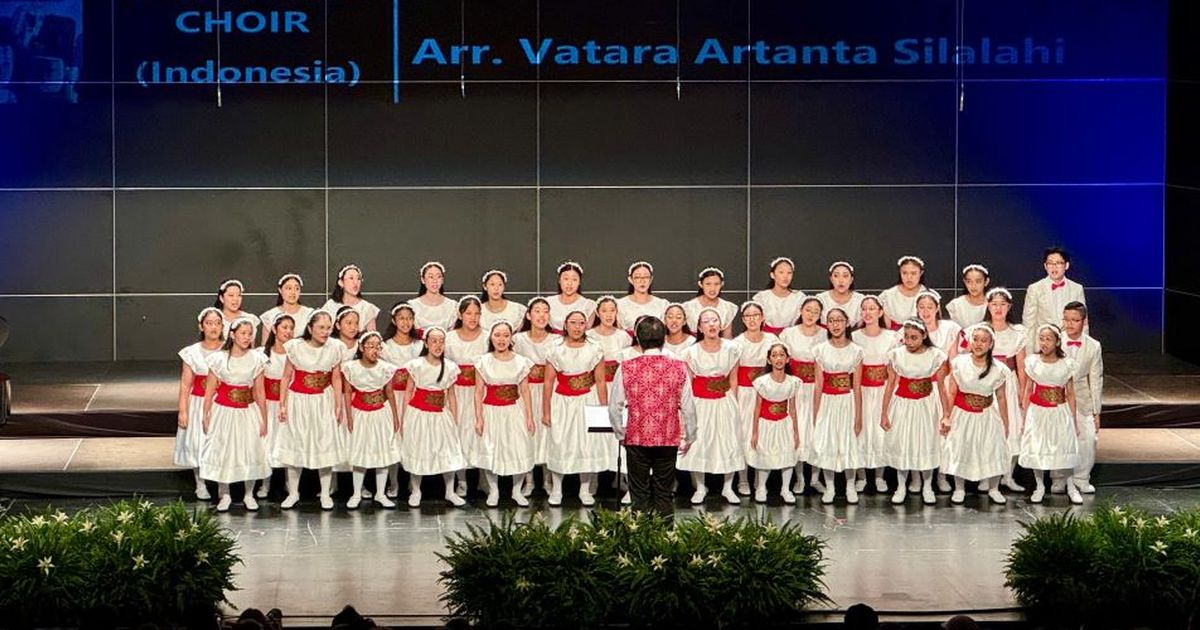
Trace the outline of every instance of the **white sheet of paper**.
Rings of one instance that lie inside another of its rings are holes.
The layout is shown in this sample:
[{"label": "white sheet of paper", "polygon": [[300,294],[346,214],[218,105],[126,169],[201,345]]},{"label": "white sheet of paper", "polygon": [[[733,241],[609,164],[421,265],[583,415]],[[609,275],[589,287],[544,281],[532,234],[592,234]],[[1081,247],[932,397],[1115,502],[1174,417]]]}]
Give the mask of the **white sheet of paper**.
[{"label": "white sheet of paper", "polygon": [[[612,432],[612,426],[609,419],[607,406],[595,405],[585,405],[585,424],[588,432]],[[628,412],[625,408],[622,413],[622,426],[626,426]]]}]

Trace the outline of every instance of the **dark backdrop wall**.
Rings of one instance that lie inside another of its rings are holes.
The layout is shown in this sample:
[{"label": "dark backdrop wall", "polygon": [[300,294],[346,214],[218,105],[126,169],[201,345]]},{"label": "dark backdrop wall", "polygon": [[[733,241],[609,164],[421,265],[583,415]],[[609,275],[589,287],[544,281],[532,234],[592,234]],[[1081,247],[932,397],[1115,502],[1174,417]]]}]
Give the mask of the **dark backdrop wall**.
[{"label": "dark backdrop wall", "polygon": [[1170,10],[1168,106],[1169,133],[1167,147],[1166,223],[1166,278],[1165,301],[1166,314],[1165,345],[1167,352],[1195,363],[1200,363],[1200,339],[1194,329],[1194,315],[1200,307],[1200,261],[1194,249],[1195,234],[1200,234],[1200,128],[1195,119],[1200,107],[1200,49],[1194,37],[1196,25],[1200,25],[1200,9],[1193,3],[1173,3]]},{"label": "dark backdrop wall", "polygon": [[[221,1],[221,11],[301,10],[308,33],[185,33],[175,25],[182,11],[216,11],[217,1],[55,0],[33,5],[60,18],[30,22],[12,0],[0,0],[0,103],[0,217],[0,312],[14,328],[0,361],[166,359],[194,333],[194,315],[225,277],[247,283],[249,309],[259,313],[273,303],[274,279],[287,270],[304,274],[308,304],[319,305],[339,266],[351,260],[365,268],[367,297],[383,307],[416,290],[416,267],[429,258],[447,263],[449,292],[473,291],[483,269],[506,268],[516,298],[552,290],[556,263],[570,256],[585,265],[587,293],[620,292],[627,262],[644,257],[656,263],[658,292],[682,299],[694,290],[694,273],[707,264],[724,268],[731,300],[762,286],[769,258],[786,254],[798,261],[797,286],[820,291],[831,259],[853,260],[860,290],[877,291],[894,282],[896,257],[913,252],[929,262],[928,284],[953,295],[961,265],[982,261],[1000,284],[1021,288],[1041,276],[1040,250],[1056,242],[1074,251],[1071,276],[1087,285],[1094,329],[1110,350],[1160,352],[1164,339],[1164,195],[1196,195],[1182,185],[1165,189],[1167,1],[847,2],[680,0],[627,3],[446,0]],[[250,82],[141,84],[154,61],[202,73],[204,67],[358,66],[357,84]],[[576,43],[675,45],[678,64],[529,64],[518,42],[521,37]],[[827,64],[694,63],[709,37],[729,48],[746,41],[827,47]],[[493,46],[483,63],[413,64],[424,39]],[[931,63],[897,64],[896,40],[932,41]],[[973,46],[974,64],[938,63],[938,38]],[[834,47],[837,41],[876,48],[876,63],[840,64]],[[1005,44],[1034,63],[997,64],[996,51]],[[18,58],[4,87],[4,43]]]}]

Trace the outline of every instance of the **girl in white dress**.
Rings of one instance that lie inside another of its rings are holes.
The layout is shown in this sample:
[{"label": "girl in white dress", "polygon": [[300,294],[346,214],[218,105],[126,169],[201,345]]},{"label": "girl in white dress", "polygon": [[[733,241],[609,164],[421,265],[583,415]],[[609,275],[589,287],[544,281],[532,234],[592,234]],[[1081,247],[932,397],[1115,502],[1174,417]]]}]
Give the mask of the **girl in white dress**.
[{"label": "girl in white dress", "polygon": [[881,292],[879,297],[884,307],[885,321],[891,329],[898,330],[903,321],[917,317],[916,306],[916,297],[926,288],[924,284],[925,274],[925,262],[916,256],[906,255],[897,260],[898,274],[897,284]]},{"label": "girl in white dress", "polygon": [[361,269],[356,264],[348,264],[339,270],[336,286],[332,291],[330,297],[320,309],[335,317],[342,306],[350,306],[359,316],[359,328],[364,331],[373,331],[377,329],[376,320],[379,313],[379,308],[361,296],[363,277]]},{"label": "girl in white dress", "polygon": [[287,273],[280,277],[277,283],[278,298],[275,307],[263,313],[260,317],[262,324],[262,338],[264,343],[269,335],[277,318],[282,315],[287,315],[291,317],[295,326],[303,329],[314,310],[299,303],[301,296],[303,284],[302,277],[294,273]]},{"label": "girl in white dress", "polygon": [[382,359],[382,335],[374,331],[368,331],[359,339],[357,352],[352,360],[344,362],[341,367],[345,384],[346,415],[349,438],[347,453],[348,462],[352,467],[353,491],[347,503],[347,509],[357,509],[364,497],[363,485],[367,469],[375,469],[375,501],[385,508],[396,507],[384,491],[387,481],[388,470],[401,460],[398,438],[399,418],[392,382],[399,367]]},{"label": "girl in white dress", "polygon": [[[916,298],[917,319],[924,325],[926,333],[934,345],[944,353],[947,362],[957,356],[962,335],[960,327],[951,320],[941,319],[941,295],[932,289],[923,289]],[[939,471],[936,477],[938,492],[951,492],[950,482],[944,472]],[[917,491],[917,475],[910,477],[909,491]],[[944,381],[948,374],[948,368],[939,377]],[[942,382],[943,392],[946,385]]]},{"label": "girl in white dress", "polygon": [[240,318],[248,318],[254,326],[256,336],[261,323],[258,317],[242,310],[244,287],[242,282],[236,279],[229,279],[220,284],[213,307],[219,309],[222,317],[225,338],[229,336],[229,328],[234,321]]},{"label": "girl in white dress", "polygon": [[255,336],[255,320],[245,316],[232,322],[229,336],[221,351],[211,354],[207,359],[209,368],[204,401],[203,429],[207,437],[201,454],[200,473],[202,478],[218,483],[218,512],[226,512],[232,503],[229,484],[243,481],[245,488],[243,503],[248,512],[258,510],[258,505],[253,495],[253,482],[269,474],[264,439],[267,433],[267,419],[263,393],[262,373],[264,357],[252,349]]},{"label": "girl in white dress", "polygon": [[488,488],[487,507],[497,507],[499,500],[499,476],[512,476],[511,498],[522,508],[530,504],[521,491],[522,480],[534,467],[534,428],[528,377],[533,362],[514,352],[512,346],[512,328],[507,322],[499,321],[490,330],[487,354],[480,358],[476,367],[475,420],[476,441],[474,450],[470,456],[470,465],[485,471]]},{"label": "girl in white dress", "polygon": [[[801,440],[801,445],[796,466],[796,480],[792,490],[794,494],[803,494],[805,489],[804,462],[812,463],[814,455],[812,448],[812,402],[816,376],[815,364],[812,349],[827,339],[827,332],[819,325],[822,318],[821,303],[817,298],[810,296],[802,302],[799,322],[780,334],[780,340],[788,347],[790,372],[801,380],[796,402]],[[826,490],[819,477],[819,469],[813,464],[810,475],[812,486],[822,493]]]},{"label": "girl in white dress", "polygon": [[753,301],[761,306],[763,310],[762,330],[773,335],[778,335],[785,329],[795,324],[799,316],[800,306],[806,296],[803,292],[791,288],[795,267],[793,261],[786,257],[777,257],[769,263],[770,272],[766,288],[754,295]]},{"label": "girl in white dress", "polygon": [[[603,351],[606,388],[611,386],[622,359],[623,352],[632,346],[632,339],[627,333],[618,327],[619,315],[617,299],[609,294],[598,298],[595,323],[587,332],[587,338],[598,345]],[[625,474],[625,454],[612,433],[604,433],[600,435],[612,442],[608,447],[612,453],[620,449],[620,466],[614,481],[614,488],[620,489],[622,478]],[[632,501],[627,491],[621,500],[624,504]],[[595,489],[590,490],[595,494]]]},{"label": "girl in white dress", "polygon": [[[988,269],[980,264],[975,263],[965,266],[962,270],[962,281],[965,293],[951,300],[945,307],[950,319],[964,329],[972,325],[985,321],[986,317],[987,302],[985,293],[990,283],[990,277]],[[964,338],[960,346],[960,350],[967,350],[969,341]]]},{"label": "girl in white dress", "polygon": [[524,321],[526,306],[520,303],[509,300],[505,294],[507,283],[507,275],[503,270],[491,269],[482,276],[481,309],[480,326],[485,331],[490,331],[497,322],[502,321],[507,322],[512,330],[518,329]]},{"label": "girl in white dress", "polygon": [[[860,309],[864,294],[855,291],[854,267],[851,263],[844,261],[835,261],[828,267],[829,279],[829,289],[815,296],[820,302],[823,314],[834,308],[841,308],[855,325],[862,320]],[[820,322],[824,325],[824,316]]]},{"label": "girl in white dress", "polygon": [[[546,466],[547,458],[548,430],[542,423],[543,398],[546,380],[545,375],[548,354],[557,343],[561,343],[562,338],[549,330],[549,306],[544,297],[534,297],[528,301],[525,320],[520,331],[513,338],[514,351],[531,361],[531,368],[527,377],[529,385],[529,397],[534,423],[534,464],[541,467],[543,486],[549,494],[552,480]],[[526,497],[531,495],[535,487],[535,480],[532,471],[525,476],[522,493]]]},{"label": "girl in white dress", "polygon": [[[755,301],[748,301],[741,306],[742,319],[745,331],[734,340],[740,346],[739,359],[736,376],[736,398],[739,410],[739,433],[747,459],[749,459],[750,439],[754,424],[759,416],[758,397],[755,388],[754,381],[767,370],[767,354],[770,347],[780,341],[775,334],[762,331],[765,318],[765,308]],[[739,472],[738,494],[745,496],[750,496],[750,470],[746,468]],[[788,265],[781,265],[782,269]]]},{"label": "girl in white dress", "polygon": [[1025,327],[1017,322],[1016,315],[1012,308],[1012,294],[1003,287],[995,287],[985,294],[987,302],[987,321],[993,332],[993,358],[1007,366],[1005,392],[1009,422],[1007,435],[1010,460],[1008,468],[1004,473],[1002,483],[1012,492],[1024,492],[1025,488],[1015,481],[1014,471],[1020,451],[1022,435],[1024,431],[1024,416],[1022,412],[1021,395],[1028,379],[1025,370],[1025,362],[1028,337]]},{"label": "girl in white dress", "polygon": [[683,351],[696,342],[696,338],[688,324],[684,308],[681,304],[671,303],[665,311],[663,319],[667,332],[664,342],[663,351],[678,358],[682,358]]},{"label": "girl in white dress", "polygon": [[987,486],[988,497],[996,504],[1005,504],[1006,500],[999,488],[1000,477],[1010,469],[1006,433],[1010,428],[1006,391],[1007,366],[992,359],[993,333],[988,325],[980,323],[968,327],[965,332],[970,341],[967,353],[960,354],[951,364],[951,375],[947,398],[954,403],[943,410],[941,423],[944,439],[940,468],[954,477],[954,490],[950,502],[960,504],[965,500],[965,481],[991,481]]},{"label": "girl in white dress", "polygon": [[897,488],[892,498],[893,504],[903,503],[906,497],[908,476],[920,477],[922,501],[929,506],[937,502],[933,487],[934,470],[938,467],[942,452],[942,439],[939,432],[939,421],[942,416],[944,395],[943,382],[947,372],[946,355],[930,338],[924,324],[918,320],[908,320],[901,325],[902,345],[888,352],[888,381],[884,394],[881,426],[887,433],[885,443],[889,465],[897,470]]},{"label": "girl in white dress", "polygon": [[738,310],[737,305],[721,298],[721,292],[724,285],[724,274],[718,267],[707,267],[698,274],[698,289],[695,297],[683,303],[688,325],[693,330],[699,332],[698,314],[705,309],[713,309],[721,319],[725,328],[720,332],[720,336],[727,339],[732,339],[732,325]]},{"label": "girl in white dress", "polygon": [[602,348],[586,338],[587,315],[580,311],[573,311],[565,317],[566,335],[562,343],[555,345],[548,354],[542,405],[542,423],[549,428],[547,461],[553,480],[548,503],[553,506],[561,505],[564,475],[580,474],[579,499],[584,506],[593,506],[596,500],[589,490],[595,486],[597,473],[614,469],[617,454],[610,434],[588,433],[585,420],[585,405],[607,405],[607,392]]},{"label": "girl in white dress", "polygon": [[415,323],[418,339],[422,338],[425,330],[432,327],[439,327],[449,331],[458,317],[458,304],[453,300],[444,296],[442,290],[444,285],[445,267],[438,261],[430,261],[423,264],[419,270],[420,285],[416,297],[407,301],[415,315]]},{"label": "girl in white dress", "polygon": [[[333,340],[340,353],[340,364],[354,359],[358,349],[359,325],[360,319],[358,313],[352,307],[343,305],[339,307],[334,317],[334,327]],[[348,422],[340,423],[337,431],[338,449],[344,458],[347,454],[350,442],[350,435]],[[338,473],[352,473],[352,467],[346,458],[333,466],[334,475],[331,482],[331,492],[336,493],[339,485]],[[363,498],[370,498],[372,493],[368,490],[363,490]]]},{"label": "girl in white dress", "polygon": [[812,435],[813,465],[822,470],[825,489],[822,495],[822,503],[831,504],[835,497],[835,473],[844,471],[846,476],[846,498],[848,503],[857,504],[858,498],[853,471],[862,467],[862,402],[859,369],[863,356],[862,349],[850,341],[848,333],[848,318],[844,311],[835,308],[825,315],[829,338],[812,349],[817,386],[813,390],[813,416],[814,426]]},{"label": "girl in white dress", "polygon": [[[1044,477],[1047,471],[1065,471],[1069,476],[1079,461],[1078,438],[1080,431],[1077,417],[1074,387],[1075,363],[1061,348],[1061,330],[1053,324],[1043,324],[1036,329],[1038,354],[1025,358],[1025,370],[1028,377],[1022,395],[1025,423],[1019,459],[1020,465],[1034,471],[1035,487],[1030,499],[1034,503],[1041,503],[1045,493]],[[1067,483],[1067,492],[1072,504],[1082,504],[1082,496],[1075,484]]]},{"label": "girl in white dress", "polygon": [[[476,383],[475,364],[487,351],[488,337],[480,327],[481,302],[476,296],[465,296],[458,301],[457,318],[453,328],[446,336],[445,356],[459,368],[453,391],[457,407],[459,439],[464,456],[469,458],[473,451],[476,437],[475,426],[475,407],[474,402]],[[467,496],[469,490],[466,467],[456,472],[457,486],[456,491],[459,496]]]},{"label": "girl in white dress", "polygon": [[447,333],[439,327],[434,326],[424,331],[424,344],[419,357],[408,362],[405,367],[409,375],[400,419],[401,459],[410,477],[410,493],[407,505],[419,508],[422,497],[421,484],[423,476],[440,474],[444,483],[444,499],[456,507],[466,506],[466,501],[454,492],[453,474],[468,466],[459,439],[460,431],[456,425],[462,421],[458,414],[457,398],[451,390],[459,373],[458,366],[445,356]]},{"label": "girl in white dress", "polygon": [[[417,338],[415,327],[415,312],[411,306],[404,302],[399,302],[392,306],[389,312],[391,319],[384,335],[385,340],[382,346],[382,358],[398,368],[393,376],[391,387],[395,396],[402,397],[407,385],[408,375],[405,365],[420,354],[424,344]],[[399,465],[392,465],[388,471],[388,481],[385,494],[388,498],[396,498],[399,492],[398,481]]]},{"label": "girl in white dress", "polygon": [[344,408],[342,400],[342,379],[340,367],[343,345],[330,337],[333,323],[330,315],[323,310],[313,314],[301,337],[290,341],[284,346],[287,356],[279,405],[279,435],[275,444],[274,460],[287,467],[288,496],[279,504],[282,509],[291,509],[299,502],[300,469],[316,469],[319,475],[320,489],[319,499],[322,509],[331,510],[334,506],[330,493],[333,467],[345,460],[338,437],[339,426],[344,422]]},{"label": "girl in white dress", "polygon": [[583,269],[579,263],[573,261],[565,261],[556,268],[558,291],[555,295],[548,297],[547,301],[550,311],[549,323],[552,331],[561,334],[564,330],[566,316],[571,312],[578,311],[584,314],[588,327],[593,322],[597,305],[594,301],[580,295]]},{"label": "girl in white dress", "polygon": [[723,481],[721,494],[729,504],[739,504],[740,500],[733,488],[734,473],[745,469],[745,449],[736,398],[730,393],[731,385],[736,381],[741,345],[720,336],[728,327],[714,308],[703,308],[699,315],[698,322],[703,339],[683,351],[682,358],[688,365],[696,415],[696,438],[686,453],[679,455],[676,469],[690,472],[695,491],[691,499],[693,504],[702,504],[708,492],[704,474],[722,475]]},{"label": "girl in white dress", "polygon": [[781,497],[786,504],[794,504],[796,500],[790,488],[792,475],[800,444],[800,431],[797,417],[796,398],[801,382],[798,378],[790,374],[788,365],[789,357],[786,346],[777,340],[768,348],[767,365],[769,372],[756,378],[753,384],[755,392],[757,413],[752,425],[746,462],[756,470],[755,501],[765,503],[767,499],[766,483],[771,470],[781,471]]},{"label": "girl in white dress", "polygon": [[857,471],[856,490],[862,492],[867,484],[865,469],[874,469],[874,485],[876,492],[883,493],[889,491],[883,472],[888,463],[886,440],[887,433],[882,426],[883,401],[888,377],[888,353],[898,344],[898,333],[883,327],[883,306],[875,296],[865,296],[861,303],[862,328],[852,331],[851,340],[862,348],[864,352],[861,381],[863,416],[863,433],[861,439],[863,446],[863,467]]},{"label": "girl in white dress", "polygon": [[[268,464],[272,469],[284,467],[274,458],[274,450],[279,434],[279,402],[282,388],[283,376],[287,361],[285,344],[294,337],[295,324],[291,315],[281,314],[272,319],[272,325],[266,341],[259,351],[264,357],[264,366],[263,379],[268,421],[268,432],[265,443]],[[262,480],[256,493],[258,498],[266,498],[270,491],[272,473],[268,473]]]},{"label": "girl in white dress", "polygon": [[202,426],[205,388],[208,372],[207,357],[220,350],[224,339],[224,326],[220,309],[213,307],[206,307],[198,313],[199,341],[183,348],[178,352],[182,365],[178,402],[178,416],[173,461],[176,466],[191,468],[193,472],[196,497],[200,500],[210,500],[211,496],[199,472],[200,458],[205,438]]},{"label": "girl in white dress", "polygon": [[669,304],[667,300],[653,295],[653,278],[654,270],[652,265],[645,261],[636,261],[629,266],[627,270],[628,281],[627,294],[618,300],[618,307],[619,325],[632,339],[634,326],[638,318],[649,315],[662,319]]}]

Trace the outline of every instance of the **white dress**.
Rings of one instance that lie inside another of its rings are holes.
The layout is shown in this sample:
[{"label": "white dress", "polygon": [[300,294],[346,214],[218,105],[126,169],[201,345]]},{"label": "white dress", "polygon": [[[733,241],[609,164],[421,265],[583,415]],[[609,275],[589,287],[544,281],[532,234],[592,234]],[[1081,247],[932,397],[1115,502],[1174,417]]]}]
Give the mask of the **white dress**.
[{"label": "white dress", "polygon": [[854,325],[861,321],[861,305],[865,295],[856,291],[850,292],[848,301],[844,304],[840,304],[835,301],[833,290],[828,290],[816,295],[822,306],[822,312],[820,318],[821,323],[825,323],[827,314],[831,308],[838,308],[844,310],[851,325]]},{"label": "white dress", "polygon": [[404,370],[403,366],[409,361],[418,357],[424,346],[422,341],[413,339],[409,344],[405,345],[398,344],[392,339],[387,339],[382,345],[381,350],[382,358],[397,367],[397,371]]},{"label": "white dress", "polygon": [[501,321],[507,322],[512,328],[513,334],[521,328],[527,309],[524,305],[507,299],[504,308],[500,313],[493,313],[485,302],[481,305],[480,326],[486,334],[490,333],[492,326]]},{"label": "white dress", "polygon": [[696,343],[696,338],[691,335],[686,335],[680,344],[674,344],[664,339],[663,352],[678,359],[683,359],[683,352],[689,347]]},{"label": "white dress", "polygon": [[476,439],[475,426],[475,392],[474,375],[475,363],[486,354],[489,336],[486,331],[481,331],[477,338],[469,342],[461,339],[457,331],[451,331],[446,334],[445,356],[457,365],[459,372],[459,376],[452,390],[458,406],[458,426],[460,442],[464,456],[469,457],[473,450]]},{"label": "white dress", "polygon": [[430,306],[424,303],[421,297],[412,298],[406,303],[414,310],[414,328],[422,333],[427,329],[435,326],[440,327],[448,331],[452,328],[458,317],[458,305],[456,301],[442,296],[442,300],[437,306]]},{"label": "white dress", "polygon": [[[475,440],[473,451],[468,455],[469,465],[502,476],[524,474],[534,468],[534,439],[527,430],[524,401],[518,398],[513,404],[503,405],[487,404],[486,397],[483,406],[483,434]],[[480,358],[476,366],[476,373],[485,385],[506,385],[516,387],[526,378],[533,365],[532,361],[516,353],[509,361],[501,361],[492,354],[487,354]]]},{"label": "white dress", "polygon": [[[338,449],[344,458],[334,466],[334,472],[352,472],[352,466],[349,461],[348,456],[351,439],[348,423],[344,421],[337,428]],[[348,345],[339,338],[331,338],[330,342],[338,348],[340,354],[339,365],[353,360],[357,350],[357,344]]]},{"label": "white dress", "polygon": [[269,467],[278,468],[284,466],[275,459],[274,452],[280,430],[279,417],[279,400],[273,400],[271,389],[273,385],[277,388],[274,394],[277,398],[280,390],[287,385],[282,382],[288,354],[270,352],[268,356],[269,349],[260,348],[255,350],[264,356],[264,389],[266,396],[266,402],[268,421],[268,434],[266,438],[266,450]]},{"label": "white dress", "polygon": [[[291,390],[286,395],[287,419],[282,424],[274,447],[273,460],[282,465],[313,469],[332,467],[345,461],[336,421],[334,392],[331,384],[318,393],[312,394]],[[329,372],[341,362],[344,344],[334,339],[317,348],[304,339],[297,338],[287,342],[284,347],[293,368],[307,372]],[[282,387],[290,387],[290,383],[282,383]]]},{"label": "white dress", "polygon": [[[863,349],[863,379],[861,387],[863,424],[863,429],[860,439],[862,444],[863,464],[865,468],[880,468],[888,465],[886,439],[887,433],[880,426],[884,393],[887,378],[886,367],[889,361],[888,353],[897,346],[899,335],[895,332],[881,327],[880,333],[873,337],[866,335],[864,330],[855,330],[851,336],[852,341]],[[870,386],[871,376],[875,376],[883,384]]]},{"label": "white dress", "polygon": [[[815,467],[836,472],[863,468],[862,440],[854,433],[854,397],[852,391],[845,394],[823,394],[812,434],[812,458],[809,462]],[[822,371],[828,373],[854,373],[862,362],[863,350],[853,342],[841,348],[836,348],[826,341],[813,348],[813,357]]]},{"label": "white dress", "polygon": [[778,330],[779,332],[795,324],[800,315],[800,306],[806,297],[804,293],[798,290],[792,290],[786,297],[779,297],[770,289],[760,291],[754,295],[753,300],[762,306],[764,313],[764,327],[769,327]]},{"label": "white dress", "polygon": [[[347,460],[351,466],[359,468],[385,468],[401,461],[400,440],[394,428],[392,408],[384,398],[382,407],[374,410],[364,410],[351,406],[354,426],[348,437]],[[375,393],[374,397],[386,396],[385,389],[390,387],[394,375],[398,368],[395,364],[385,361],[378,361],[369,369],[359,359],[342,363],[342,375],[354,389],[367,393]]]},{"label": "white dress", "polygon": [[[202,450],[199,467],[201,479],[222,483],[230,483],[262,479],[271,473],[265,448],[265,441],[260,435],[262,416],[259,408],[253,400],[247,407],[226,406],[214,399],[211,409],[208,435]],[[220,382],[232,386],[253,388],[254,381],[262,372],[265,359],[261,353],[249,352],[238,358],[233,358],[226,352],[215,352],[207,358],[210,373],[216,376]]]},{"label": "white dress", "polygon": [[618,326],[627,331],[632,331],[638,318],[645,315],[650,315],[662,320],[669,302],[662,298],[651,295],[649,303],[641,304],[633,301],[630,294],[617,299],[618,317]]},{"label": "white dress", "polygon": [[[745,448],[735,394],[731,391],[718,398],[705,398],[694,396],[696,424],[696,439],[686,454],[679,456],[677,466],[678,470],[717,474],[732,473],[746,469]],[[715,352],[706,351],[699,342],[684,350],[682,358],[687,364],[692,377],[726,378],[737,366],[742,346],[731,340],[721,339],[719,349]]]},{"label": "white dress", "polygon": [[535,429],[534,442],[534,464],[543,465],[547,462],[548,430],[542,423],[542,408],[544,392],[544,372],[549,352],[554,346],[562,343],[562,337],[553,333],[548,333],[540,342],[534,343],[528,331],[515,334],[513,338],[513,350],[531,361],[530,398]]},{"label": "white dress", "polygon": [[577,294],[577,299],[569,304],[562,303],[560,293],[545,298],[549,306],[549,326],[554,331],[563,331],[565,326],[565,319],[572,312],[577,311],[582,312],[585,318],[585,325],[590,326],[598,305],[595,301]]},{"label": "white dress", "polygon": [[[999,413],[997,401],[980,412],[968,411],[956,404],[951,411],[951,428],[942,445],[942,456],[938,466],[942,472],[972,481],[978,481],[1002,475],[1008,472],[1010,459],[1002,420]],[[983,369],[975,365],[971,356],[964,353],[951,361],[951,374],[960,392],[973,396],[994,397],[996,388],[1005,382],[1010,371],[1004,364],[994,361],[987,377],[979,378]],[[1010,419],[1020,414],[1009,408]]]},{"label": "white dress", "polygon": [[739,418],[739,432],[748,460],[752,424],[759,411],[756,405],[757,399],[753,381],[760,375],[767,372],[767,355],[770,347],[780,340],[773,334],[764,332],[760,341],[756,343],[749,340],[744,333],[733,339],[739,346],[738,377],[736,382],[731,384],[737,401]]},{"label": "white dress", "polygon": [[[380,311],[378,307],[365,299],[361,299],[356,303],[350,307],[359,315],[359,327],[360,331],[364,331],[368,330],[368,324],[375,321]],[[320,309],[326,312],[336,321],[337,312],[344,304],[328,299]]]},{"label": "white dress", "polygon": [[[194,386],[188,398],[188,428],[177,428],[174,449],[173,461],[176,466],[198,468],[205,438],[202,426],[204,400],[203,383],[198,391]],[[179,350],[178,355],[194,374],[194,384],[197,380],[204,381],[195,377],[206,377],[208,373],[208,357],[221,350],[219,348],[212,350],[205,349],[199,341]],[[197,391],[201,392],[198,396]]]},{"label": "white dress", "polygon": [[924,284],[917,287],[917,293],[910,297],[901,294],[899,285],[895,285],[881,292],[878,297],[883,306],[885,315],[893,322],[898,325],[904,321],[916,317],[916,298],[919,293],[925,290]]},{"label": "white dress", "polygon": [[[939,424],[943,410],[936,384],[931,382],[929,394],[922,398],[912,400],[893,393],[888,411],[891,428],[886,437],[887,464],[897,470],[914,471],[926,471],[935,469],[939,464],[942,452],[942,442],[939,432]],[[933,377],[946,361],[946,354],[937,348],[926,348],[923,352],[912,353],[905,347],[897,347],[889,352],[889,364],[897,375],[897,391],[901,391],[903,387],[898,378],[921,379]]]},{"label": "white dress", "polygon": [[[629,335],[622,330],[616,330],[608,335],[601,334],[597,326],[588,330],[586,334],[588,339],[599,345],[603,353],[605,364],[606,383],[611,383],[622,360],[624,351],[632,347],[632,341]],[[611,450],[621,449],[620,466],[618,472],[623,474],[627,472],[627,458],[624,450],[616,440],[615,434],[604,433],[600,434],[612,443],[606,447]]]},{"label": "white dress", "polygon": [[[562,474],[592,473],[615,470],[618,453],[611,433],[588,433],[585,420],[585,405],[599,405],[599,399],[596,384],[587,393],[573,396],[553,393],[551,399],[551,425],[548,431],[547,466],[551,471]],[[603,361],[603,350],[596,344],[587,340],[582,347],[572,347],[565,343],[555,344],[547,356],[547,361],[558,374],[575,375],[592,372],[596,365]]]},{"label": "white dress", "polygon": [[682,304],[687,324],[694,333],[699,333],[698,320],[700,312],[707,309],[715,310],[720,317],[722,330],[731,326],[738,314],[738,306],[722,298],[718,298],[717,306],[710,306],[702,305],[698,296],[687,301]]},{"label": "white dress", "polygon": [[[401,459],[404,469],[411,474],[424,476],[453,472],[467,468],[467,463],[459,438],[459,431],[450,410],[450,403],[446,401],[442,411],[426,411],[410,404],[405,406],[402,414]],[[411,360],[404,366],[410,376],[409,387],[443,392],[443,397],[453,395],[450,391],[459,373],[459,368],[452,360],[444,359],[442,365],[432,364],[424,357]],[[442,378],[438,379],[439,371],[443,371]]]},{"label": "white dress", "polygon": [[264,329],[269,333],[272,329],[276,320],[282,315],[287,315],[293,318],[295,326],[295,336],[298,337],[302,334],[315,310],[309,307],[299,304],[296,313],[288,313],[283,310],[282,306],[277,306],[263,313],[260,317]]},{"label": "white dress", "polygon": [[[798,459],[798,451],[794,448],[793,419],[789,414],[778,420],[759,419],[758,424],[759,430],[757,448],[747,450],[746,456],[747,465],[760,470],[778,470],[792,468]],[[768,374],[764,374],[754,380],[752,389],[754,393],[770,403],[777,403],[786,406],[795,399],[801,384],[800,378],[786,374],[784,382],[777,382]],[[760,411],[756,407],[755,414]]]},{"label": "white dress", "polygon": [[[1076,421],[1071,412],[1065,399],[1055,406],[1045,407],[1032,402],[1027,409],[1018,462],[1023,467],[1036,470],[1073,469],[1079,462],[1078,438],[1076,431]],[[1026,375],[1036,385],[1048,387],[1064,387],[1073,380],[1076,369],[1075,361],[1066,356],[1053,363],[1045,363],[1040,355],[1026,356],[1025,365]]]},{"label": "white dress", "polygon": [[929,337],[937,348],[941,350],[948,357],[956,354],[962,337],[962,328],[957,324],[950,320],[939,320],[937,328],[929,333]]},{"label": "white dress", "polygon": [[974,305],[969,302],[966,295],[961,295],[950,301],[946,306],[946,310],[951,320],[964,329],[969,326],[974,324],[983,322],[987,313],[987,302],[978,305]]},{"label": "white dress", "polygon": [[[812,364],[814,360],[812,351],[814,347],[827,339],[827,332],[819,327],[814,335],[805,335],[800,326],[791,326],[780,334],[780,340],[788,346],[794,376],[802,376],[796,372],[797,362]],[[802,379],[802,383],[798,391],[796,402],[801,439],[801,445],[798,461],[811,462],[813,457],[812,444],[812,434],[813,424],[812,403],[814,383],[806,382]]]},{"label": "white dress", "polygon": [[1007,366],[1011,364],[1006,374],[1005,393],[1008,405],[1009,427],[1008,441],[1010,458],[1020,456],[1022,434],[1024,433],[1025,419],[1020,411],[1020,381],[1016,365],[1018,354],[1025,349],[1027,339],[1025,327],[1018,324],[1009,324],[1007,328],[1001,331],[996,331],[994,337],[993,358]]}]

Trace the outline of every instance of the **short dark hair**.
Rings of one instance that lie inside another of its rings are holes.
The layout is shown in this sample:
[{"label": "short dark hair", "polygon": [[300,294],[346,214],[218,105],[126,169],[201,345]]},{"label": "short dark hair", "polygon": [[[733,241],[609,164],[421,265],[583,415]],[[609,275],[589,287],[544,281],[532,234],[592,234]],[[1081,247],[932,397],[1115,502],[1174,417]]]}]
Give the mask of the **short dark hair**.
[{"label": "short dark hair", "polygon": [[1088,319],[1088,310],[1085,304],[1079,301],[1071,301],[1064,306],[1064,311],[1075,311],[1079,313],[1082,319]]},{"label": "short dark hair", "polygon": [[639,319],[635,326],[635,334],[638,345],[644,350],[663,348],[666,334],[665,324],[658,318],[654,316],[646,316]]},{"label": "short dark hair", "polygon": [[879,621],[877,612],[870,606],[862,603],[858,603],[851,606],[847,609],[844,618],[844,627],[854,629],[868,629],[873,630],[878,627]]},{"label": "short dark hair", "polygon": [[1057,254],[1061,256],[1065,262],[1070,263],[1070,254],[1063,248],[1057,245],[1046,248],[1043,253],[1043,262],[1044,264],[1050,255]]}]

